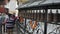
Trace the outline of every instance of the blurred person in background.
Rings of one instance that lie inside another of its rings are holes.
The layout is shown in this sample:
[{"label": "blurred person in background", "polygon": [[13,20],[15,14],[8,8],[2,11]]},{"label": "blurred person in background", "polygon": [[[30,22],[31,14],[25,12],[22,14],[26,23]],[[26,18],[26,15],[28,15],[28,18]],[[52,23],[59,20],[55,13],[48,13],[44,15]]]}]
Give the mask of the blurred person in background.
[{"label": "blurred person in background", "polygon": [[2,34],[2,13],[0,13],[0,34]]},{"label": "blurred person in background", "polygon": [[9,14],[9,18],[6,23],[7,33],[9,34],[13,34],[13,30],[15,22],[15,15],[11,14],[10,16]]},{"label": "blurred person in background", "polygon": [[9,17],[6,13],[2,13],[2,21],[3,31],[6,32],[6,29],[5,24],[7,20]]}]

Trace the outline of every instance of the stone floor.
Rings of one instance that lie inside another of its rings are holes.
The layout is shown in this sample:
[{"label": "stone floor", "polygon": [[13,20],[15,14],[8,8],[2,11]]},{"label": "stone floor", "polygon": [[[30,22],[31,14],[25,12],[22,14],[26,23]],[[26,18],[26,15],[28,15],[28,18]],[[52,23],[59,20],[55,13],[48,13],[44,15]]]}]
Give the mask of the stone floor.
[{"label": "stone floor", "polygon": [[[13,30],[13,34],[17,34],[16,30],[16,26]],[[6,32],[4,33],[3,30],[3,26],[2,29],[2,34],[7,34]]]}]

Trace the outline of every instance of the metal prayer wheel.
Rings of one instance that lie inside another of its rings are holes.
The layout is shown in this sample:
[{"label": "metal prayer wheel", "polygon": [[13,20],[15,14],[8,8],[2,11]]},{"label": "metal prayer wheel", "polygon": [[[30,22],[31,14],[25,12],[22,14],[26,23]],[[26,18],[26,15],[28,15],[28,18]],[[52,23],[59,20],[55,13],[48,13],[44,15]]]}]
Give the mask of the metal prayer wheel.
[{"label": "metal prayer wheel", "polygon": [[34,18],[34,14],[32,12],[31,14],[31,18],[33,19]]},{"label": "metal prayer wheel", "polygon": [[58,13],[58,22],[60,22],[60,13]]},{"label": "metal prayer wheel", "polygon": [[36,19],[38,22],[39,18],[39,12],[38,14],[39,11],[37,9],[36,15]]},{"label": "metal prayer wheel", "polygon": [[32,14],[32,10],[30,10],[28,18],[30,19],[32,15],[30,14]]},{"label": "metal prayer wheel", "polygon": [[50,9],[50,13],[48,13],[47,18],[48,23],[49,22],[53,22],[53,14],[51,10]]},{"label": "metal prayer wheel", "polygon": [[38,22],[40,17],[39,16],[39,12],[37,15],[37,20]]},{"label": "metal prayer wheel", "polygon": [[35,11],[37,10],[33,10],[32,17],[33,20],[36,20],[36,15]]},{"label": "metal prayer wheel", "polygon": [[35,13],[33,13],[33,20],[35,17]]},{"label": "metal prayer wheel", "polygon": [[45,19],[45,14],[44,9],[42,14],[41,12],[41,17],[40,21],[43,22]]},{"label": "metal prayer wheel", "polygon": [[39,11],[39,22],[41,19],[41,11]]},{"label": "metal prayer wheel", "polygon": [[28,18],[30,19],[31,18],[30,15],[32,13],[29,13]]},{"label": "metal prayer wheel", "polygon": [[54,12],[54,22],[58,22],[58,9],[55,14]]}]

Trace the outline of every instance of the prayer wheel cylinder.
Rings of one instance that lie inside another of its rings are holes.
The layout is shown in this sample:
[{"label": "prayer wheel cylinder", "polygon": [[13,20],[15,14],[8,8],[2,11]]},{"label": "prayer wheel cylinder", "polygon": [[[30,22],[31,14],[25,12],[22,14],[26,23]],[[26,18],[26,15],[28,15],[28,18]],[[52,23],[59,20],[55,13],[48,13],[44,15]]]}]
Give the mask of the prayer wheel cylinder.
[{"label": "prayer wheel cylinder", "polygon": [[39,16],[39,12],[37,15],[37,20],[38,22],[40,17]]},{"label": "prayer wheel cylinder", "polygon": [[58,13],[58,22],[60,22],[60,13]]},{"label": "prayer wheel cylinder", "polygon": [[49,22],[53,22],[53,14],[51,10],[49,14],[48,12],[47,21]]},{"label": "prayer wheel cylinder", "polygon": [[41,19],[41,12],[40,10],[39,17],[39,22]]},{"label": "prayer wheel cylinder", "polygon": [[58,14],[57,10],[55,14],[54,12],[54,22],[58,22]]},{"label": "prayer wheel cylinder", "polygon": [[40,21],[43,22],[45,19],[45,13],[41,13],[41,17]]}]

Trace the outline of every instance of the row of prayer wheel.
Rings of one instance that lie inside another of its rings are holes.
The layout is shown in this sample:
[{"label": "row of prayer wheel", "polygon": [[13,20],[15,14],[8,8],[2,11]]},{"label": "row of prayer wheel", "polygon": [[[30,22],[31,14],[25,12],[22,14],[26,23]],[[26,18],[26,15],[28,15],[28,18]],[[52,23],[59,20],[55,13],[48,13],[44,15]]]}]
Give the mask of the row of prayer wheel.
[{"label": "row of prayer wheel", "polygon": [[[47,17],[46,19],[46,14],[43,10],[43,13],[39,12],[40,13],[25,13],[21,12],[23,13],[20,12],[19,16],[20,14],[20,23],[23,23],[24,19],[23,17],[27,18],[28,20],[28,18],[31,19],[29,23],[29,24],[33,30],[35,29],[37,25],[37,21],[44,22],[47,18],[47,22],[60,22],[60,12],[59,14],[57,10],[56,13],[52,13],[52,11],[49,12],[51,13],[47,13]],[[33,21],[34,19],[34,23],[32,23]]]},{"label": "row of prayer wheel", "polygon": [[34,20],[43,22],[46,21],[47,18],[47,22],[60,22],[60,12],[59,14],[57,10],[56,13],[52,13],[52,11],[49,12],[51,13],[47,13],[47,17],[46,19],[46,15],[44,11],[42,12],[44,13],[38,12],[40,13],[22,13],[21,16],[24,17],[29,18]]},{"label": "row of prayer wheel", "polygon": [[59,14],[57,10],[56,13],[52,13],[50,10],[50,12],[47,17],[48,17],[48,20],[46,21],[50,22],[48,21],[53,22],[60,22],[60,12]]},{"label": "row of prayer wheel", "polygon": [[[34,23],[31,19],[29,22],[29,24],[33,30],[37,27],[38,24],[37,21],[34,21]],[[24,19],[25,18],[20,17],[20,23],[23,23]]]}]

